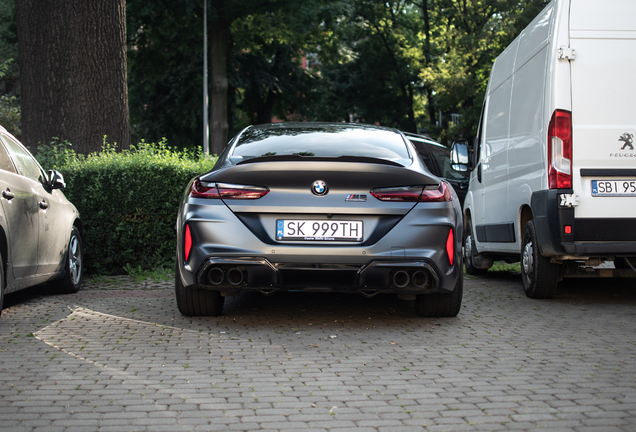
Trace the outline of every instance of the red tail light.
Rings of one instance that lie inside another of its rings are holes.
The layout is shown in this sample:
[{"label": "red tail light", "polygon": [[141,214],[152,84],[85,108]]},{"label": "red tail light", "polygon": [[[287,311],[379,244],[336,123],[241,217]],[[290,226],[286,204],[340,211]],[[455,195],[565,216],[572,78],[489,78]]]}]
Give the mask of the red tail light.
[{"label": "red tail light", "polygon": [[184,247],[184,260],[186,261],[188,260],[192,245],[192,239],[190,230],[189,225],[186,224],[185,230]]},{"label": "red tail light", "polygon": [[420,198],[420,202],[437,202],[452,201],[452,194],[449,188],[445,182],[441,182],[439,187],[431,186],[426,186]]},{"label": "red tail light", "polygon": [[550,121],[548,132],[548,177],[549,189],[568,189],[572,187],[572,129],[571,112],[562,110],[555,110]]},{"label": "red tail light", "polygon": [[264,187],[230,184],[217,183],[217,188],[222,199],[258,199],[266,195],[269,191],[269,189]]},{"label": "red tail light", "polygon": [[448,256],[450,265],[452,266],[454,261],[454,235],[453,230],[451,227],[446,243],[446,249]]},{"label": "red tail light", "polygon": [[259,199],[268,193],[269,189],[264,187],[230,184],[226,184],[210,182],[203,182],[198,179],[195,179],[190,188],[189,196],[196,198],[221,199]]},{"label": "red tail light", "polygon": [[370,194],[379,200],[384,201],[411,202],[417,202],[422,194],[423,186],[409,186],[405,187],[376,188],[371,190]]},{"label": "red tail light", "polygon": [[201,182],[197,177],[191,185],[189,193],[189,197],[200,198],[210,198],[219,199],[220,196],[215,183]]},{"label": "red tail light", "polygon": [[410,186],[402,187],[380,188],[375,188],[370,191],[371,195],[382,201],[407,202],[440,202],[452,200],[452,195],[446,183],[441,182],[439,186]]}]

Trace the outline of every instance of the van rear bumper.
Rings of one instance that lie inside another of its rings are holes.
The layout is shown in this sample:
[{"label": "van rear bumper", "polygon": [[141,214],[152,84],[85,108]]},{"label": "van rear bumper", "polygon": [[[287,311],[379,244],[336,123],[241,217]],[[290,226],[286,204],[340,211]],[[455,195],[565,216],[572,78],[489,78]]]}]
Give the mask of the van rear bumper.
[{"label": "van rear bumper", "polygon": [[626,242],[618,242],[614,243],[606,242],[598,243],[594,243],[566,243],[562,244],[564,251],[569,255],[580,255],[584,256],[601,254],[606,255],[636,255],[636,243]]},{"label": "van rear bumper", "polygon": [[[636,255],[636,218],[607,218],[589,219],[575,218],[575,207],[560,207],[560,194],[573,194],[572,190],[559,189],[533,192],[531,203],[540,251],[543,256],[580,255],[584,256],[597,255]],[[571,226],[571,234],[566,234],[565,226]]]}]

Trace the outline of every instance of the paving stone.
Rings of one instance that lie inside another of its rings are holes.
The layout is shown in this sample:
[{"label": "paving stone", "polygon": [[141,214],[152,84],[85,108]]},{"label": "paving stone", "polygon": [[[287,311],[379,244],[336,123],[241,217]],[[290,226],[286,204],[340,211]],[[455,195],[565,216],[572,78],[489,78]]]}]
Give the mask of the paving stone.
[{"label": "paving stone", "polygon": [[466,279],[464,303],[459,316],[451,319],[419,318],[412,313],[412,304],[387,295],[368,299],[343,294],[291,293],[266,298],[252,292],[228,299],[222,317],[182,317],[177,310],[170,282],[141,284],[127,277],[115,277],[89,283],[79,293],[60,297],[41,287],[7,295],[0,325],[0,420],[3,432],[46,430],[85,431],[162,430],[311,431],[495,431],[502,430],[595,431],[636,430],[636,347],[635,294],[629,281],[600,280],[561,285],[554,300],[533,301],[524,296],[518,278]]}]

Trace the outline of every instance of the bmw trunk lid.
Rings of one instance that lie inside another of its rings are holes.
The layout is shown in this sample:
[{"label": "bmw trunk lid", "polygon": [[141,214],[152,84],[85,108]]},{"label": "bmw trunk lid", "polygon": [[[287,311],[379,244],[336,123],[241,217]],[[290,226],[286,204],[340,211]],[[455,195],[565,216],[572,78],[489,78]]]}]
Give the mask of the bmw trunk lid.
[{"label": "bmw trunk lid", "polygon": [[[256,235],[267,243],[285,238],[290,234],[295,234],[294,228],[304,229],[303,235],[313,238],[302,237],[291,239],[296,241],[315,240],[315,236],[334,234],[337,241],[372,242],[383,236],[405,215],[416,205],[417,201],[381,201],[371,194],[372,189],[411,186],[439,186],[440,180],[433,176],[406,169],[400,165],[380,160],[376,162],[343,162],[306,160],[302,161],[274,161],[246,163],[210,173],[202,177],[200,181],[266,187],[270,192],[257,200],[225,199],[224,202],[241,221]],[[280,233],[281,224],[290,222],[298,224],[284,235]],[[338,226],[349,231],[336,234]],[[345,236],[352,234],[361,234],[357,239],[355,235],[345,240]]]}]

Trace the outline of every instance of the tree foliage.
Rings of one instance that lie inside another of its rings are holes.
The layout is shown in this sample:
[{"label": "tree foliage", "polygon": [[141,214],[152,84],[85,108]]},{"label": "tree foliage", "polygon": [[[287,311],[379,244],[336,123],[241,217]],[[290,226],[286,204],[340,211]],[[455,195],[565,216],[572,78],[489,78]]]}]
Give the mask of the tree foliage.
[{"label": "tree foliage", "polygon": [[[546,0],[275,0],[208,0],[210,115],[211,132],[223,143],[247,124],[284,120],[361,121],[428,133],[445,142],[460,136],[469,137],[475,132],[490,69],[495,58],[545,6]],[[203,33],[203,0],[156,1],[126,0],[127,26],[129,105],[133,143],[143,139],[156,142],[165,136],[171,144],[182,148],[199,146],[202,141]],[[12,0],[0,0],[0,63],[10,65],[0,83],[5,110],[19,120],[20,93],[16,31]]]}]

